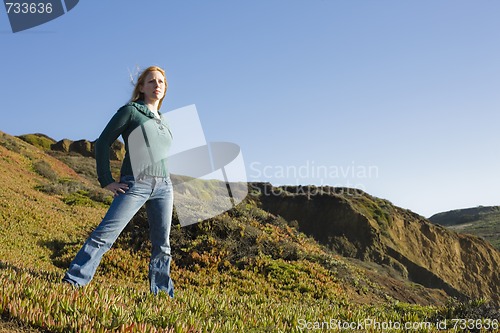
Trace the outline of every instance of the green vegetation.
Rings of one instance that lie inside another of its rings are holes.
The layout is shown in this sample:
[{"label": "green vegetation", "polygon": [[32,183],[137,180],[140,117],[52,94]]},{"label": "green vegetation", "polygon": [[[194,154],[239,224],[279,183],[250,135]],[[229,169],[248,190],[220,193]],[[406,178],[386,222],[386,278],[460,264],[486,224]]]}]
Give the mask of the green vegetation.
[{"label": "green vegetation", "polygon": [[19,138],[26,142],[44,150],[49,150],[51,149],[51,145],[57,142],[53,139],[43,134],[37,133],[35,134],[30,134],[20,135]]},{"label": "green vegetation", "polygon": [[[369,320],[380,323],[435,323],[449,318],[448,330],[455,332],[464,332],[468,330],[452,330],[451,319],[464,314],[476,313],[479,319],[488,314],[488,309],[480,304],[464,303],[451,303],[448,308],[425,307],[394,302],[376,306],[351,304],[343,298],[333,299],[315,298],[296,290],[280,294],[271,288],[264,277],[257,277],[249,271],[233,270],[222,275],[208,269],[195,273],[183,271],[183,276],[177,276],[177,280],[186,283],[187,287],[178,289],[174,300],[163,294],[153,297],[144,286],[124,286],[117,281],[113,284],[107,283],[101,278],[99,282],[77,290],[60,282],[58,274],[43,273],[2,265],[0,269],[0,281],[3,287],[0,306],[4,317],[16,319],[26,324],[52,332],[247,332],[305,332],[316,325],[329,325],[333,322],[342,323],[365,323]],[[381,332],[377,328],[365,326],[364,332]],[[438,332],[434,329],[422,329],[415,332]],[[405,330],[385,330],[395,332]]]},{"label": "green vegetation", "polygon": [[[395,300],[388,288],[374,278],[374,273],[336,254],[297,230],[294,223],[261,209],[252,195],[232,210],[206,221],[183,228],[175,223],[171,236],[173,251],[172,275],[176,288],[176,296],[173,300],[164,294],[154,297],[148,291],[147,273],[149,257],[148,226],[144,210],[140,211],[126,228],[112,249],[104,257],[93,282],[84,288],[76,289],[60,282],[63,273],[89,233],[99,222],[106,210],[106,197],[100,197],[101,189],[89,179],[91,159],[83,160],[75,156],[54,154],[59,160],[22,141],[0,132],[0,243],[0,316],[2,320],[15,321],[47,332],[307,332],[327,323],[364,323],[368,320],[380,323],[399,323],[436,322],[461,316],[474,319],[498,319],[498,312],[481,302],[438,304],[431,306],[414,305]],[[386,223],[391,224],[389,208],[383,206],[379,212],[374,204],[367,209]],[[445,332],[434,328],[422,328],[414,332]],[[366,326],[364,332],[381,332],[377,327]],[[82,166],[79,173],[74,172],[76,163]],[[405,330],[385,330],[399,332]]]},{"label": "green vegetation", "polygon": [[57,175],[52,169],[50,165],[45,161],[41,160],[42,161],[38,161],[33,164],[33,168],[35,172],[51,181],[53,181],[57,179]]},{"label": "green vegetation", "polygon": [[51,182],[36,186],[35,188],[42,192],[53,195],[61,196],[62,201],[69,205],[80,205],[92,207],[97,207],[95,206],[104,204],[106,206],[110,205],[112,201],[112,196],[105,190],[92,186],[87,185],[69,178],[61,178]]}]

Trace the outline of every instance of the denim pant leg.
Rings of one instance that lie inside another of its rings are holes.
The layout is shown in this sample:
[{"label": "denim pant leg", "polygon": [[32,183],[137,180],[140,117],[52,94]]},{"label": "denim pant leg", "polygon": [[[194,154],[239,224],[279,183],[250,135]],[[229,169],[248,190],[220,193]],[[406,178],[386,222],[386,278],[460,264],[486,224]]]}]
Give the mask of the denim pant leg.
[{"label": "denim pant leg", "polygon": [[65,275],[64,280],[78,286],[83,286],[89,283],[92,279],[104,253],[109,250],[119,235],[132,218],[138,211],[151,194],[151,184],[143,184],[133,181],[133,177],[123,177],[122,182],[127,183],[129,188],[125,194],[121,194],[114,199],[104,218],[95,230],[91,234],[73,260],[68,270]]},{"label": "denim pant leg", "polygon": [[160,178],[151,197],[146,204],[149,225],[150,227],[150,237],[152,245],[149,269],[150,291],[156,295],[160,291],[164,291],[174,298],[174,285],[170,275],[170,270],[171,256],[169,239],[171,226],[173,206],[173,190],[170,178],[162,179]]}]

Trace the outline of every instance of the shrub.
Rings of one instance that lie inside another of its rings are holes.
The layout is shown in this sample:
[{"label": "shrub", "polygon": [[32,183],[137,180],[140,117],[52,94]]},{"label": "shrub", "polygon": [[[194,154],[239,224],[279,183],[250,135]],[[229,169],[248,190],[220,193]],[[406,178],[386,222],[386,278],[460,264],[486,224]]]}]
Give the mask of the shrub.
[{"label": "shrub", "polygon": [[21,151],[21,147],[18,142],[17,142],[11,138],[6,135],[2,133],[0,133],[0,145],[11,151],[16,153],[20,153]]},{"label": "shrub", "polygon": [[53,171],[51,167],[46,161],[41,160],[34,163],[33,166],[34,171],[40,175],[48,179],[49,180],[54,181],[58,178],[57,174]]},{"label": "shrub", "polygon": [[64,202],[69,205],[81,205],[85,206],[96,207],[102,204],[106,205],[110,205],[113,199],[111,195],[105,190],[91,187],[73,179],[67,178],[60,178],[57,182],[40,185],[36,187],[36,189],[47,194],[64,196],[63,201]]},{"label": "shrub", "polygon": [[79,190],[78,192],[72,193],[68,195],[63,198],[62,199],[63,202],[71,206],[76,205],[90,207],[96,207],[97,203],[90,198],[88,192],[83,190]]},{"label": "shrub", "polygon": [[22,135],[18,136],[19,138],[28,143],[34,146],[41,148],[45,150],[50,150],[53,143],[55,143],[55,140],[43,134],[24,134],[26,135]]}]

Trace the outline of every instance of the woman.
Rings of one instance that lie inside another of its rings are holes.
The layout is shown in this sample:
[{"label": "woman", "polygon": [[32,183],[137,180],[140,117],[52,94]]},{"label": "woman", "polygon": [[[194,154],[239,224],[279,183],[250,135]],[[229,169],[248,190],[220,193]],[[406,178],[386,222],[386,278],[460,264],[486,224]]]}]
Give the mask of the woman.
[{"label": "woman", "polygon": [[[159,111],[166,93],[167,85],[165,73],[160,67],[152,66],[143,71],[139,77],[132,96],[131,102],[119,109],[109,122],[95,144],[96,163],[98,179],[102,187],[114,193],[114,199],[102,221],[91,234],[72,262],[63,280],[75,286],[83,286],[90,282],[104,253],[108,251],[124,228],[145,202],[150,230],[150,237],[152,245],[149,273],[150,289],[155,295],[160,291],[165,291],[173,298],[174,288],[170,275],[170,266],[171,258],[169,238],[173,206],[173,191],[166,160],[172,139],[171,131]],[[111,144],[122,134],[126,151],[121,170],[119,183],[113,179],[110,169],[109,153]]]}]

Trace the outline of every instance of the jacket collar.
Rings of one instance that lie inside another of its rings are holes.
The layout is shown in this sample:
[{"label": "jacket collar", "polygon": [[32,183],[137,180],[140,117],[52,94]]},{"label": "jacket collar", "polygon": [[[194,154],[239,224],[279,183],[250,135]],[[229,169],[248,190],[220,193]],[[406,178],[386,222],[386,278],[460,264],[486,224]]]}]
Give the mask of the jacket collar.
[{"label": "jacket collar", "polygon": [[[154,119],[155,117],[155,116],[152,111],[150,111],[148,107],[145,105],[144,101],[140,100],[135,102],[131,102],[128,104],[133,106],[139,111],[145,115],[149,117]],[[158,112],[161,118],[162,115],[160,111],[158,111]]]}]

